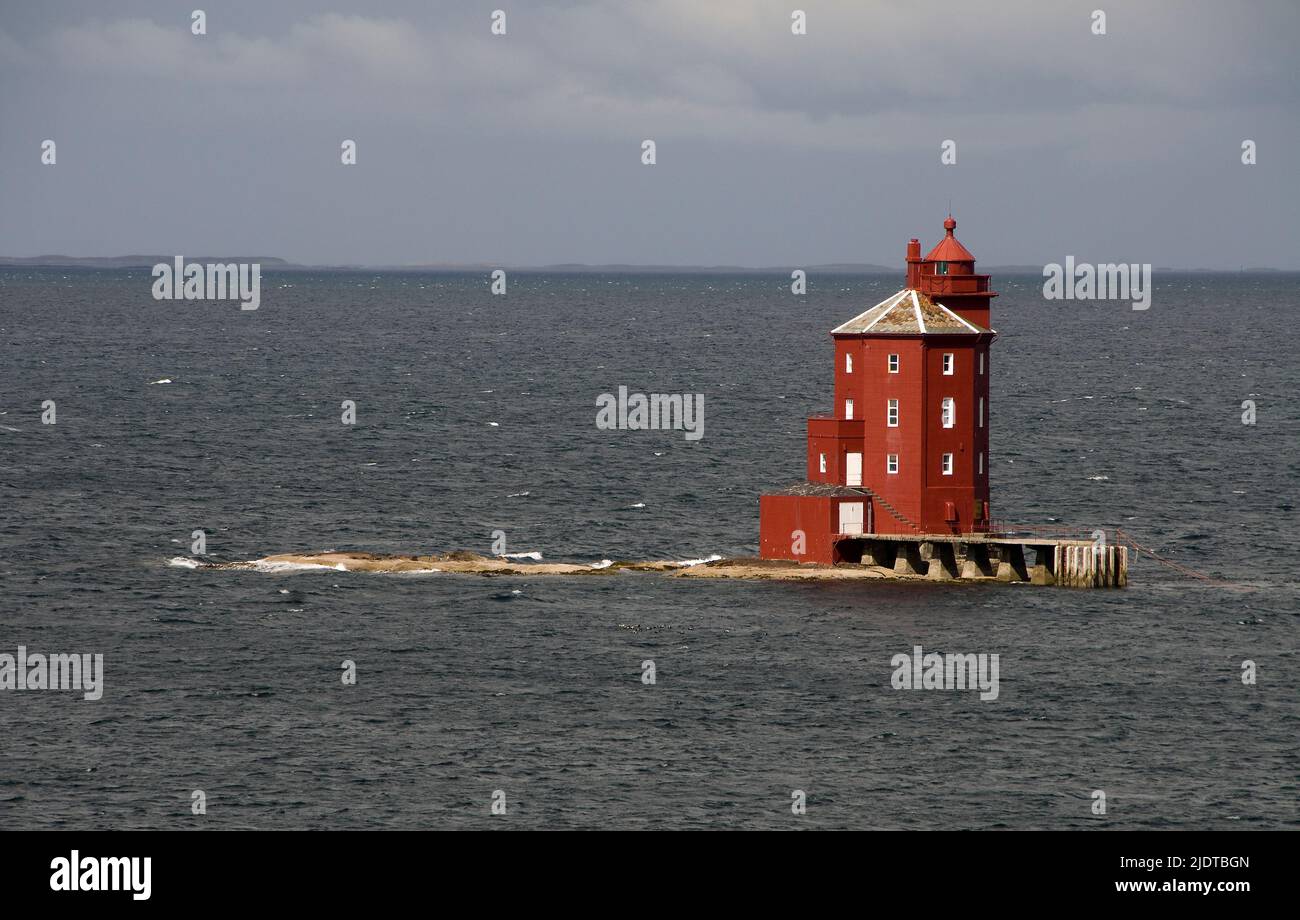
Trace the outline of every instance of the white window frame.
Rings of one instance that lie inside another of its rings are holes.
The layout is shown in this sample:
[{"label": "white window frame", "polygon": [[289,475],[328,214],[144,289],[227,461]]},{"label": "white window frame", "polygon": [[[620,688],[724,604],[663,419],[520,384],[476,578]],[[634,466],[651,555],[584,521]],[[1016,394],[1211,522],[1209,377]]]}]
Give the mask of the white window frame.
[{"label": "white window frame", "polygon": [[953,397],[944,397],[941,404],[941,415],[942,427],[947,428],[953,428],[955,425],[955,418],[956,414],[955,405],[955,401]]},{"label": "white window frame", "polygon": [[892,475],[897,475],[899,463],[898,454],[888,454],[886,459],[887,461],[887,466],[886,473]]},{"label": "white window frame", "polygon": [[827,471],[827,461],[826,454],[823,452],[819,454],[819,467],[820,473],[825,474]]},{"label": "white window frame", "polygon": [[950,376],[955,374],[955,353],[944,353],[942,360],[942,374]]},{"label": "white window frame", "polygon": [[853,399],[849,398],[845,398],[845,414],[844,416],[845,420],[853,420],[854,403]]},{"label": "white window frame", "polygon": [[983,428],[984,426],[984,397],[979,397],[978,410],[978,427]]},{"label": "white window frame", "polygon": [[944,453],[942,456],[942,471],[943,475],[953,475],[953,459],[954,455],[951,453]]},{"label": "white window frame", "polygon": [[853,374],[853,359],[851,353],[845,352],[846,363],[845,370],[846,374]]},{"label": "white window frame", "polygon": [[888,373],[900,373],[900,354],[888,354]]},{"label": "white window frame", "polygon": [[984,455],[981,451],[978,456],[978,472],[981,476],[984,472]]},{"label": "white window frame", "polygon": [[985,356],[984,352],[980,352],[979,357],[979,374],[982,376],[985,372]]},{"label": "white window frame", "polygon": [[887,402],[887,427],[899,427],[899,400],[890,398]]}]

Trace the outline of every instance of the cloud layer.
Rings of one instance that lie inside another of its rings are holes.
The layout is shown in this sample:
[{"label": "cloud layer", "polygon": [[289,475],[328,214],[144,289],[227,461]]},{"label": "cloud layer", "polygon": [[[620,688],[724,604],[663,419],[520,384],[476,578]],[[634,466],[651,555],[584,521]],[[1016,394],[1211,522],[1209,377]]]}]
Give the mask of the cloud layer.
[{"label": "cloud layer", "polygon": [[[320,12],[312,3],[276,4],[274,18],[251,3],[209,11],[208,34],[196,37],[168,4],[140,2],[119,18],[106,18],[100,4],[64,5],[0,32],[0,75],[19,91],[2,102],[4,187],[33,209],[28,227],[0,226],[0,249],[19,255],[37,248],[115,248],[105,229],[120,203],[94,189],[109,174],[138,193],[153,177],[191,183],[189,206],[221,226],[167,227],[211,246],[240,249],[228,186],[241,180],[262,195],[280,190],[305,221],[281,220],[270,249],[293,258],[338,261],[428,261],[409,235],[425,233],[448,258],[718,262],[810,257],[879,259],[887,255],[837,243],[855,229],[837,207],[870,201],[896,212],[907,207],[900,183],[919,183],[927,218],[951,195],[969,207],[1004,201],[989,222],[997,241],[1052,187],[1079,230],[1078,249],[1098,244],[1103,212],[1146,188],[1150,213],[1174,204],[1173,187],[1222,182],[1224,201],[1260,193],[1245,185],[1235,153],[1246,136],[1264,145],[1258,172],[1294,159],[1298,93],[1291,49],[1300,32],[1300,11],[1292,4],[1250,4],[1230,12],[1215,3],[1151,2],[1108,10],[1106,36],[1092,34],[1091,3],[806,3],[808,35],[791,35],[789,3],[654,3],[532,3],[507,11],[507,36],[490,35],[488,9],[396,3],[363,13]],[[680,222],[710,221],[728,234],[772,210],[742,204],[732,222],[715,217],[733,198],[718,188],[737,181],[776,208],[817,207],[832,218],[823,230],[796,218],[793,229],[821,237],[783,245],[767,231],[709,246],[706,234],[674,232]],[[469,236],[495,251],[470,252],[445,230],[401,212],[411,193],[427,193],[457,213],[479,204],[515,219],[468,223]],[[299,185],[305,178],[320,183],[315,199],[335,197],[340,222],[367,226],[362,246],[320,233],[323,211]],[[58,132],[64,142],[56,175],[74,174],[63,189],[46,174],[30,185],[35,145]],[[386,175],[344,176],[331,161],[343,137],[359,141],[358,171],[383,167]],[[658,233],[638,227],[621,249],[607,231],[621,222],[609,209],[636,207]],[[1204,263],[1229,240],[1131,257],[1158,262],[1189,252]],[[655,138],[662,158],[653,179],[637,170],[640,140]],[[87,197],[76,234],[56,224],[71,206],[70,193]],[[955,139],[959,165],[938,169],[939,143]],[[588,223],[567,233],[545,220],[548,203],[554,215]],[[458,177],[451,189],[419,174],[423,168]],[[128,237],[145,246],[149,227],[127,220]],[[906,213],[882,241],[915,232]],[[1033,262],[1009,239],[1000,259]],[[1086,187],[1105,175],[1117,185],[1112,195]],[[304,161],[300,145],[319,145],[319,160]],[[100,169],[82,171],[93,143]],[[1225,255],[1225,265],[1243,262],[1245,251]],[[682,244],[646,243],[670,233]],[[1138,213],[1139,234],[1156,224]],[[554,212],[557,189],[570,205]],[[528,238],[550,224],[546,242]]]}]

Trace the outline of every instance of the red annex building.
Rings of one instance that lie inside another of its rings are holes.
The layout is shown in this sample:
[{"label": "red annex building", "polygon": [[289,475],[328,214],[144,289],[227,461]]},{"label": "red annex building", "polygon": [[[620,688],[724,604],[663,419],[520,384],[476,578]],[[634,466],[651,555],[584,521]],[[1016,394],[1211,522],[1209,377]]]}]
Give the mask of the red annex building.
[{"label": "red annex building", "polygon": [[989,346],[997,334],[991,329],[989,276],[974,274],[975,257],[953,236],[956,223],[949,215],[944,237],[923,260],[918,239],[908,241],[906,288],[831,331],[835,349],[834,414],[808,419],[806,481],[760,499],[760,557],[827,563],[852,560],[864,534],[967,534],[989,531]]}]

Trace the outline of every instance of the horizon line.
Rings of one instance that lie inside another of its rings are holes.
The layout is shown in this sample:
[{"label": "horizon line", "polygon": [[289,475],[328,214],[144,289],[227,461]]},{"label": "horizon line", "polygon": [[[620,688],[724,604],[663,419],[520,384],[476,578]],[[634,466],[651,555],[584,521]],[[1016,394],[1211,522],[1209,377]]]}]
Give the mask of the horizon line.
[{"label": "horizon line", "polygon": [[[603,263],[563,262],[528,264],[482,262],[378,263],[300,263],[273,256],[204,255],[184,258],[188,262],[232,262],[257,263],[272,270],[454,272],[503,270],[521,272],[597,272],[620,273],[644,272],[735,273],[788,273],[794,270],[870,274],[906,274],[906,266],[895,267],[875,262],[834,262],[754,266],[723,264],[690,264],[617,262]],[[71,256],[60,254],[44,254],[36,256],[0,256],[0,268],[146,268],[162,262],[172,263],[178,254],[135,254],[112,256]],[[1235,273],[1258,272],[1300,272],[1300,268],[1280,268],[1272,266],[1207,267],[1154,266],[1154,271]],[[981,273],[1025,274],[1043,272],[1049,263],[1009,263],[981,266]]]}]

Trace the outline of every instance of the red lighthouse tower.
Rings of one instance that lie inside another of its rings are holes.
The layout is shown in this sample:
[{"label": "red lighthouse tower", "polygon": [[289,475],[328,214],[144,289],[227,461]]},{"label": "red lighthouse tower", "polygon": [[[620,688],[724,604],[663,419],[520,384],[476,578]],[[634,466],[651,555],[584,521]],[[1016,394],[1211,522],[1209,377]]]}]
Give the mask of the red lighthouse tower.
[{"label": "red lighthouse tower", "polygon": [[991,329],[989,276],[974,274],[975,257],[954,237],[956,223],[950,215],[944,223],[945,237],[922,259],[917,238],[907,244],[907,287],[831,331],[835,346],[834,413],[807,420],[807,480],[779,493],[760,497],[760,555],[765,558],[831,563],[854,558],[844,547],[870,534],[960,534],[989,530],[989,346],[997,334]]}]

